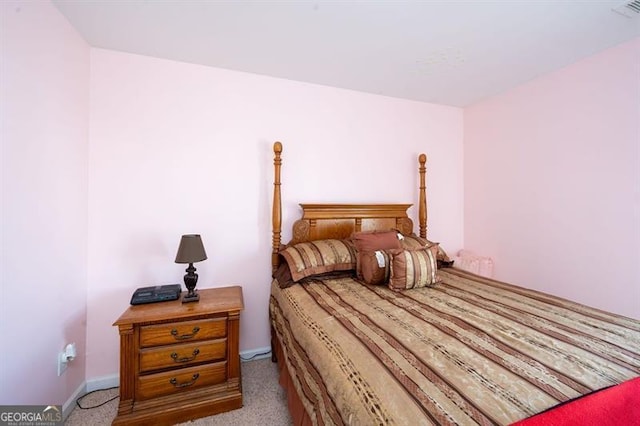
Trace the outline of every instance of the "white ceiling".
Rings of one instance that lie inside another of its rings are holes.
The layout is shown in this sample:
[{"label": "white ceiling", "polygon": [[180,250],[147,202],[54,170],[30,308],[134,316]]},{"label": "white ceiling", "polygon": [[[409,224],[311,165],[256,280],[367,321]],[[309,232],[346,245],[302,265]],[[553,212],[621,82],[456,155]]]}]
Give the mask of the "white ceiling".
[{"label": "white ceiling", "polygon": [[373,93],[460,107],[466,106],[640,35],[640,13],[631,18],[613,12],[612,8],[624,4],[624,0],[578,0],[358,1],[289,1],[53,0],[55,4],[91,46]]}]

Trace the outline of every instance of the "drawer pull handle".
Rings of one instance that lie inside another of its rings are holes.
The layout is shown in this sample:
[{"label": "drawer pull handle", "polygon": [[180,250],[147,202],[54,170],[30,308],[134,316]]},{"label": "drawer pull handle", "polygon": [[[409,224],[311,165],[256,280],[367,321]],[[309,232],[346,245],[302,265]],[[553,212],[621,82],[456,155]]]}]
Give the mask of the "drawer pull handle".
[{"label": "drawer pull handle", "polygon": [[182,388],[190,386],[194,384],[199,377],[199,373],[195,373],[192,377],[192,380],[188,382],[178,383],[176,378],[174,378],[170,379],[170,383],[175,387],[178,388]]},{"label": "drawer pull handle", "polygon": [[199,349],[195,348],[193,352],[191,357],[186,357],[178,358],[178,354],[175,352],[171,353],[171,358],[176,362],[181,363],[188,362],[194,360],[199,353]]},{"label": "drawer pull handle", "polygon": [[174,329],[171,330],[171,335],[173,335],[176,340],[185,340],[193,338],[200,330],[200,328],[196,326],[197,327],[194,327],[191,334],[188,334],[178,335],[178,330],[174,328]]}]

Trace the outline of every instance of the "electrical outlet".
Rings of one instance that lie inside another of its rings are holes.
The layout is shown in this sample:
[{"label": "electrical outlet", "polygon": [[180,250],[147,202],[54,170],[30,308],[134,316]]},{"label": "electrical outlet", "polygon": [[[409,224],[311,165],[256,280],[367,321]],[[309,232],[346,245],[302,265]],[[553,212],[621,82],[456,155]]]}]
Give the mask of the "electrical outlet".
[{"label": "electrical outlet", "polygon": [[58,355],[57,362],[57,375],[60,376],[65,372],[68,366],[68,363],[64,352],[60,352]]},{"label": "electrical outlet", "polygon": [[69,362],[74,360],[76,356],[77,352],[75,343],[71,343],[66,345],[64,352],[59,353],[58,358],[58,376],[61,376],[66,370]]}]

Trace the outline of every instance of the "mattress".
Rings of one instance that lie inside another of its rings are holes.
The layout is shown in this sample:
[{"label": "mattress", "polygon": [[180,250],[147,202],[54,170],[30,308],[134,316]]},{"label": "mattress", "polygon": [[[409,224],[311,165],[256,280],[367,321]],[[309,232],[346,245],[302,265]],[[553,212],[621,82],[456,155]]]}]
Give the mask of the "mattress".
[{"label": "mattress", "polygon": [[640,375],[640,321],[601,311],[549,295],[477,276],[451,267],[439,271],[442,281],[433,287],[396,292],[384,286],[368,286],[351,277],[307,280],[282,290],[274,279],[271,290],[270,311],[272,326],[281,347],[280,359],[289,373],[291,383],[312,424],[348,424],[359,425],[416,424],[506,425],[598,389],[617,384]]}]

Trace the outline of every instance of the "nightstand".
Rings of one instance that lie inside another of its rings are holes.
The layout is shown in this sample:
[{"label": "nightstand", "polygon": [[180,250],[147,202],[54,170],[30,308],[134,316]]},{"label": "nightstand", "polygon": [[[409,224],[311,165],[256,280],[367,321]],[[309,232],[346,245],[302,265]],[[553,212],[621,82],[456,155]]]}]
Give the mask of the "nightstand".
[{"label": "nightstand", "polygon": [[120,402],[114,424],[141,425],[169,425],[242,407],[242,397],[239,350],[239,315],[243,307],[242,287],[238,286],[199,290],[200,302],[183,304],[180,300],[142,305],[130,306],[113,325],[118,326],[120,335]]}]

